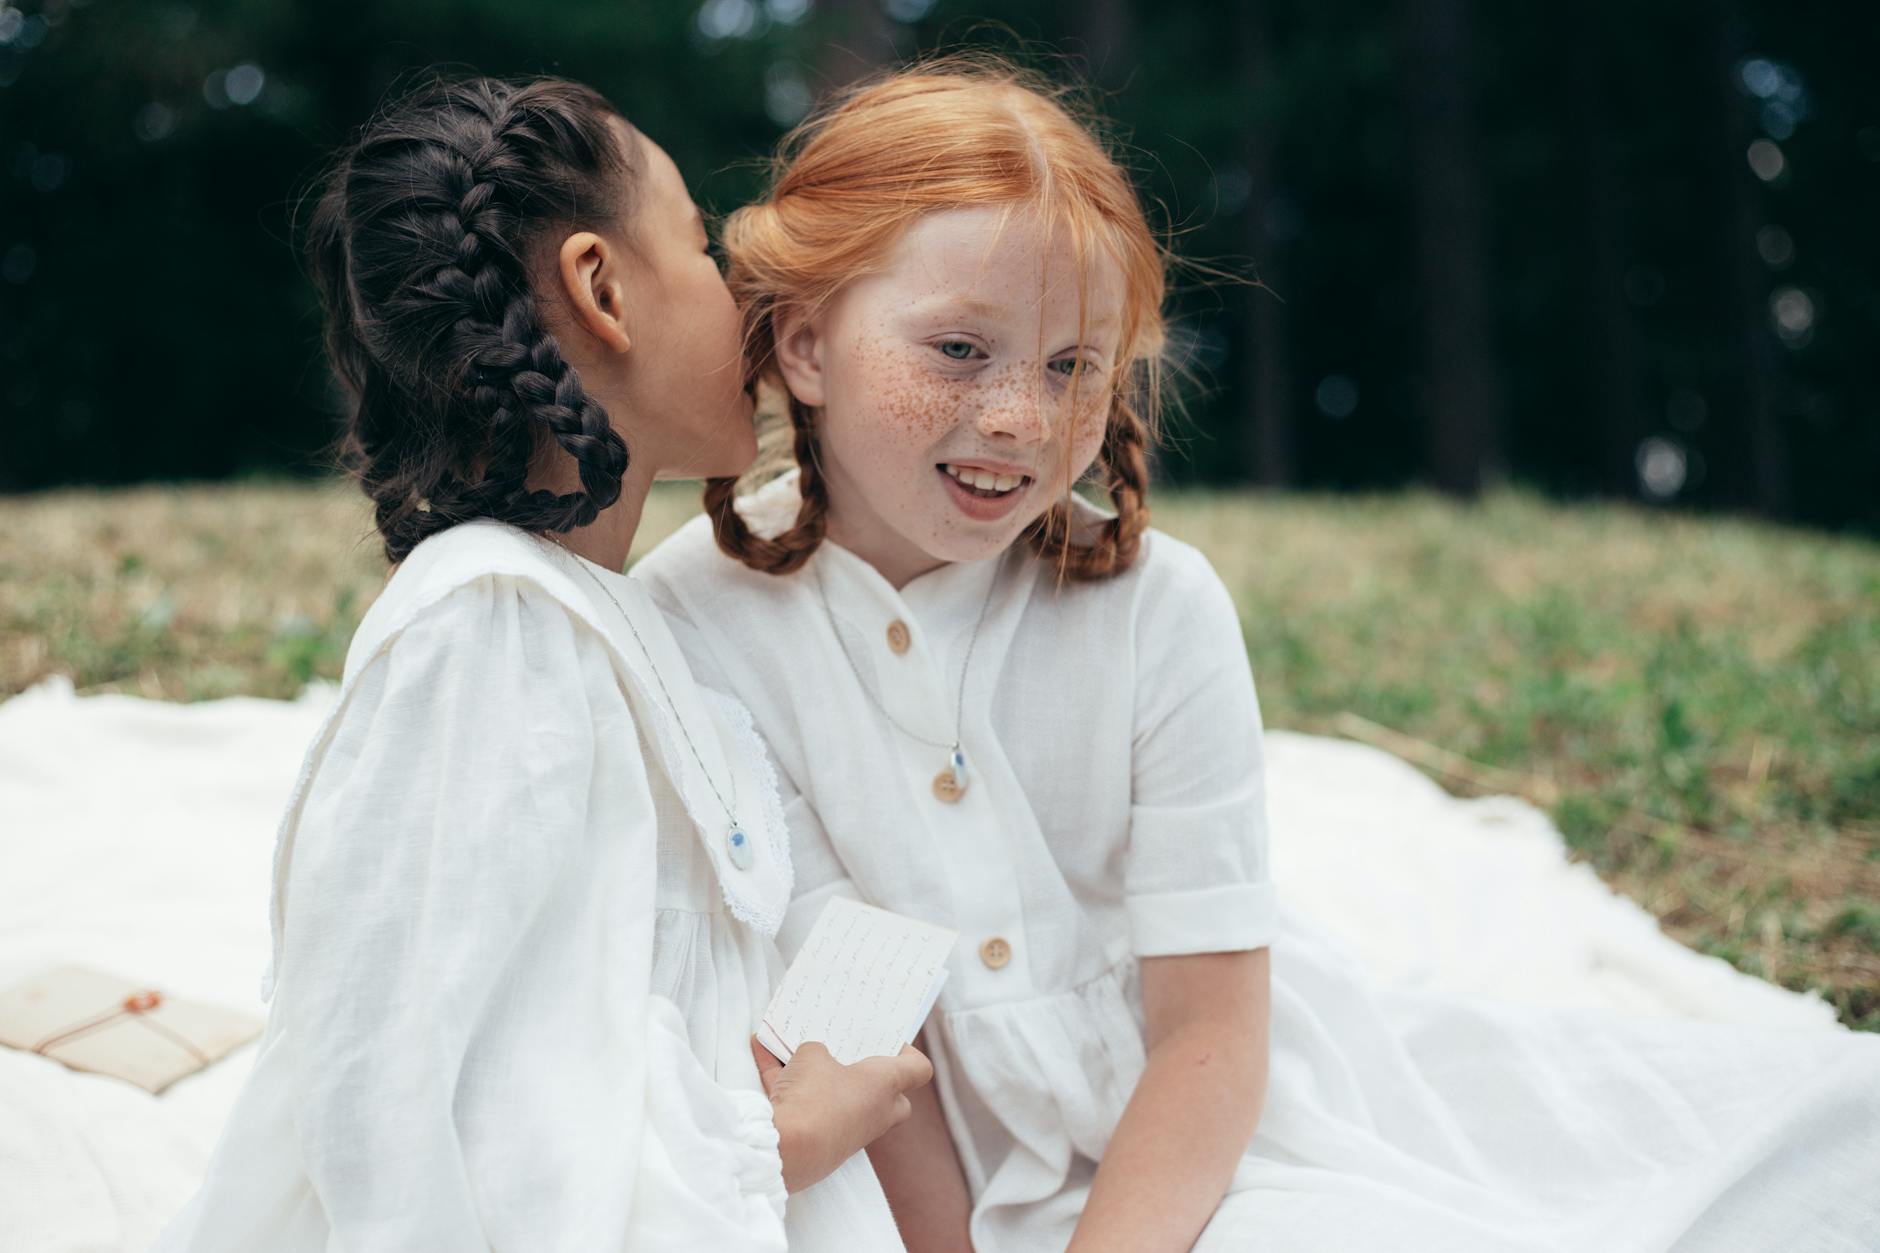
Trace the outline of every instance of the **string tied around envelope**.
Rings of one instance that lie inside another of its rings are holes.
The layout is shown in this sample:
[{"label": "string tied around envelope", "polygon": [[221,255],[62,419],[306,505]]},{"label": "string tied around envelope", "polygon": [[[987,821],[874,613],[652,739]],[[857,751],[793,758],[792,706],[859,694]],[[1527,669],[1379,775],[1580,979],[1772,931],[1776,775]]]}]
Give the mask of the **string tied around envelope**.
[{"label": "string tied around envelope", "polygon": [[47,1036],[34,1045],[32,1051],[50,1057],[50,1050],[58,1046],[92,1034],[127,1017],[185,1049],[201,1066],[208,1066],[213,1059],[204,1054],[189,1040],[150,1016],[152,1012],[163,1004],[163,994],[151,988],[129,994],[116,1008],[80,1021]]}]

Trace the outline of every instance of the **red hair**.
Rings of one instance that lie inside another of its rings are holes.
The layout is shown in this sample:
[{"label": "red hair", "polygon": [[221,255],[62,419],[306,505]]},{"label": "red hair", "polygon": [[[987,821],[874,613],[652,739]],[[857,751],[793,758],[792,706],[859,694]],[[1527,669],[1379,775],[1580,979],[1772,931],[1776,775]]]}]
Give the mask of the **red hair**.
[{"label": "red hair", "polygon": [[[769,195],[733,213],[723,229],[729,284],[743,311],[748,357],[759,378],[780,382],[775,361],[776,318],[786,310],[817,310],[851,278],[876,268],[914,222],[931,211],[1005,205],[1032,209],[1068,230],[1082,270],[1099,253],[1118,266],[1125,284],[1121,332],[1101,448],[1094,469],[1117,511],[1091,534],[1074,538],[1068,501],[1056,503],[1025,535],[1029,543],[1074,578],[1101,579],[1122,572],[1134,561],[1146,523],[1147,453],[1155,425],[1165,336],[1163,305],[1168,260],[1120,163],[1065,93],[1002,60],[955,56],[896,71],[843,94],[785,137]],[[732,505],[739,479],[708,480],[704,502],[721,548],[753,568],[782,575],[801,567],[825,536],[828,495],[817,461],[815,412],[785,392],[803,500],[793,527],[771,539],[753,533]]]}]

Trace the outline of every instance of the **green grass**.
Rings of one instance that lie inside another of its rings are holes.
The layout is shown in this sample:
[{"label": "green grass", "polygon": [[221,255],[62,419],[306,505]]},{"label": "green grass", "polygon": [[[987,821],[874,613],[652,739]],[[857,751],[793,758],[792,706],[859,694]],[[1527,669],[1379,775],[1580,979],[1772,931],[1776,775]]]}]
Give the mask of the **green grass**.
[{"label": "green grass", "polygon": [[[1618,507],[1557,505],[1511,493],[1469,507],[1422,495],[1357,498],[1277,497],[1195,493],[1158,499],[1157,524],[1203,547],[1237,596],[1268,724],[1328,734],[1354,728],[1353,714],[1426,744],[1445,784],[1515,789],[1549,806],[1575,854],[1653,912],[1674,937],[1785,986],[1820,988],[1851,1026],[1880,1031],[1880,547],[1869,542]],[[0,696],[61,672],[81,687],[187,700],[238,694],[292,696],[308,679],[337,677],[351,632],[383,580],[383,566],[362,501],[336,485],[238,486],[57,493],[0,500]],[[638,547],[649,547],[696,508],[691,490],[660,490],[650,504]],[[1434,747],[1469,760],[1441,763]]]}]

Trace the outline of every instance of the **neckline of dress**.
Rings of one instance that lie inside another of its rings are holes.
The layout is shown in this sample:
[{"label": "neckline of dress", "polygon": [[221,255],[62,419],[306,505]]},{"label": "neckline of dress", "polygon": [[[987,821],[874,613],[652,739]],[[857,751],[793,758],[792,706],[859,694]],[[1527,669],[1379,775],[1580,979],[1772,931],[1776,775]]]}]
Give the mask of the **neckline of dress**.
[{"label": "neckline of dress", "polygon": [[[1001,561],[1010,551],[1010,546],[988,557],[972,561],[946,562],[915,577],[898,589],[870,562],[833,539],[825,537],[812,560],[820,562],[819,570],[827,570],[832,559],[837,565],[847,564],[850,568],[846,576],[872,585],[877,593],[905,602],[927,596],[932,588],[964,580],[969,590],[983,595],[997,574]],[[956,594],[959,589],[948,587],[948,595]]]}]

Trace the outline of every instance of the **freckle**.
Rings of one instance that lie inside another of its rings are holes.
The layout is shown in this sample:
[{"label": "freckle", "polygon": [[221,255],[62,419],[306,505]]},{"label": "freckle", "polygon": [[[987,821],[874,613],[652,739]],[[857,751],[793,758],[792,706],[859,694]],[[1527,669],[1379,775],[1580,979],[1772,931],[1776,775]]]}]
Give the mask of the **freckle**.
[{"label": "freckle", "polygon": [[880,417],[898,428],[915,432],[940,430],[955,422],[960,401],[957,384],[949,380],[938,380],[922,374],[918,347],[891,345],[884,336],[869,336],[858,341],[854,350],[861,375],[883,381],[876,393]]}]

